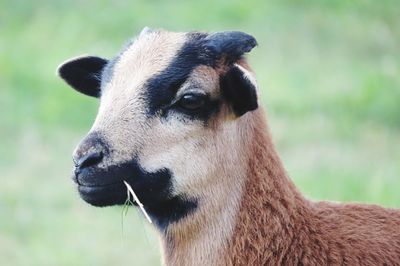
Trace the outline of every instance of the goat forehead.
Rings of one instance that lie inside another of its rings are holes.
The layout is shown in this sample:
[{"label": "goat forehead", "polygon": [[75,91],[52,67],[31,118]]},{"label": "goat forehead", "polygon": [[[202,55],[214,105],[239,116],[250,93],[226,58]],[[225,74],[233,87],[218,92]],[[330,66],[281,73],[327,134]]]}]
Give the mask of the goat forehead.
[{"label": "goat forehead", "polygon": [[154,114],[159,106],[171,100],[175,95],[180,86],[185,82],[195,69],[202,65],[213,66],[214,59],[206,54],[202,43],[206,34],[194,32],[188,33],[156,32],[140,36],[124,51],[111,63],[111,67],[107,67],[106,72],[110,72],[112,67],[112,77],[103,84],[102,101],[103,109],[107,106],[112,109],[121,108],[129,102],[129,106],[139,106],[144,107],[143,103],[139,105],[132,105],[133,102],[141,101],[146,103],[150,114]]},{"label": "goat forehead", "polygon": [[187,38],[184,33],[156,32],[140,36],[132,42],[114,59],[109,64],[106,68],[102,78],[102,92],[100,109],[96,121],[96,125],[107,123],[105,120],[109,121],[111,117],[120,118],[132,115],[132,111],[136,111],[145,107],[144,100],[144,94],[148,87],[146,84],[149,79],[155,76],[169,65],[183,45]]},{"label": "goat forehead", "polygon": [[121,90],[126,89],[126,87],[139,89],[137,85],[142,84],[150,77],[155,75],[163,69],[166,68],[176,55],[181,47],[185,42],[187,38],[184,33],[160,32],[156,32],[140,36],[130,43],[117,57],[110,61],[103,74],[103,81],[104,79],[103,89],[108,90],[111,86],[113,90]]}]

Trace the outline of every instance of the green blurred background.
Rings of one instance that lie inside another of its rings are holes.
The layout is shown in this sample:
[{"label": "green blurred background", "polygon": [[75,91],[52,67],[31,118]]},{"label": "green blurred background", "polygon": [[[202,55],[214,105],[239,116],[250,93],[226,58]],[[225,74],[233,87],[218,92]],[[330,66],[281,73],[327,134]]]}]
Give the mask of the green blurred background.
[{"label": "green blurred background", "polygon": [[118,207],[99,209],[88,206],[79,198],[70,177],[72,169],[71,154],[75,146],[88,130],[96,114],[98,101],[76,93],[65,85],[54,73],[59,64],[70,57],[87,53],[109,57],[113,56],[127,40],[146,26],[182,31],[193,30],[219,31],[229,29],[243,30],[258,38],[259,46],[248,56],[262,88],[262,100],[267,107],[269,120],[276,144],[289,173],[294,181],[309,198],[375,203],[390,207],[400,207],[400,4],[397,0],[374,1],[324,0],[296,1],[283,0],[169,1],[116,1],[62,0],[10,1],[0,0],[0,265],[158,265],[160,260],[157,236],[137,211],[131,208],[122,228],[122,209]]}]

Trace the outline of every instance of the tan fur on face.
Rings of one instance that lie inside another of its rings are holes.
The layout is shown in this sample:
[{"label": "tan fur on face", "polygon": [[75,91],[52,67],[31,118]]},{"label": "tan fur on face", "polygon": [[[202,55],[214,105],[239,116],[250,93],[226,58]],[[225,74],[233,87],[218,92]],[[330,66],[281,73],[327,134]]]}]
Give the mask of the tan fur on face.
[{"label": "tan fur on face", "polygon": [[[214,181],[209,179],[214,177],[216,171],[218,171],[214,162],[221,152],[225,152],[224,148],[218,149],[222,142],[227,142],[233,146],[239,139],[233,139],[231,144],[229,140],[221,140],[217,138],[220,134],[226,137],[225,126],[230,128],[227,130],[232,130],[232,126],[228,126],[220,122],[226,119],[227,111],[212,117],[206,127],[201,121],[186,119],[180,114],[171,114],[165,121],[158,118],[149,121],[151,130],[151,134],[146,134],[146,139],[139,156],[140,164],[148,171],[155,171],[161,168],[167,168],[171,170],[174,176],[174,188],[177,194],[189,192],[192,195],[196,196],[201,192],[203,187]],[[219,78],[216,72],[212,68],[204,66],[199,66],[193,72],[179,90],[176,95],[177,99],[190,92],[201,92],[209,94],[213,98],[220,97],[219,86]],[[188,161],[188,155],[193,156]]]},{"label": "tan fur on face", "polygon": [[232,234],[245,174],[245,169],[241,167],[246,149],[246,144],[242,140],[242,133],[240,125],[234,121],[224,122],[219,129],[211,130],[204,137],[204,143],[191,153],[183,153],[179,160],[170,167],[174,173],[174,183],[178,189],[198,199],[198,209],[193,213],[168,227],[166,235],[163,239],[163,245],[166,265],[214,265],[218,260],[219,255],[225,248],[230,235]]},{"label": "tan fur on face", "polygon": [[[141,166],[148,171],[154,171],[164,167],[169,169],[173,175],[174,193],[198,200],[198,207],[195,212],[168,227],[166,234],[162,237],[165,263],[169,265],[214,265],[218,260],[218,251],[223,252],[234,227],[234,222],[245,177],[246,169],[242,167],[246,162],[247,143],[243,141],[248,133],[245,125],[246,115],[239,120],[229,118],[232,114],[225,103],[217,115],[213,116],[206,127],[201,121],[182,121],[173,117],[164,121],[156,119],[152,121],[151,128],[152,133],[148,135],[139,157]],[[186,82],[177,93],[177,98],[190,91],[202,91],[210,94],[212,98],[220,97],[218,73],[209,67],[201,66],[196,68]]]},{"label": "tan fur on face", "polygon": [[196,67],[183,86],[178,90],[177,95],[177,99],[181,96],[186,93],[195,91],[207,93],[214,99],[220,96],[219,85],[219,74],[212,67],[206,66],[201,65]]}]

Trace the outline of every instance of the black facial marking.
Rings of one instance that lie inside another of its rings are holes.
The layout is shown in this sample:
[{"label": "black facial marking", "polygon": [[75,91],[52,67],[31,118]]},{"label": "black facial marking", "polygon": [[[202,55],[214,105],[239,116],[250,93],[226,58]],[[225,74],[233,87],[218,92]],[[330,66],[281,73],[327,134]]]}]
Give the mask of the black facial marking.
[{"label": "black facial marking", "polygon": [[91,56],[85,56],[87,57],[82,57],[71,60],[63,64],[59,67],[58,72],[61,78],[67,82],[71,87],[80,92],[89,96],[95,97],[99,97],[100,95],[101,74],[104,68],[108,62],[108,60],[99,57]]},{"label": "black facial marking", "polygon": [[[175,105],[171,109],[169,105],[174,98],[177,91],[197,66],[203,65],[215,67],[220,59],[225,56],[227,60],[225,63],[231,65],[236,61],[240,59],[244,53],[248,52],[257,45],[255,38],[243,32],[231,31],[215,33],[210,35],[205,33],[193,32],[187,34],[188,38],[186,42],[178,52],[169,66],[160,73],[147,81],[147,90],[144,97],[148,102],[148,115],[152,116],[158,113],[167,114],[171,111],[179,111],[192,118],[206,122],[209,117],[219,109],[220,101],[208,101],[203,108],[196,110],[196,112],[186,110]],[[221,80],[220,85],[227,88],[225,93],[227,98],[232,102],[233,109],[238,116],[257,108],[257,101],[254,86],[243,75],[239,75],[240,70],[233,67]]]},{"label": "black facial marking", "polygon": [[204,33],[196,33],[187,33],[188,39],[186,42],[178,52],[168,67],[157,75],[148,80],[146,85],[147,89],[144,99],[147,99],[148,103],[148,112],[149,116],[156,114],[159,110],[169,105],[174,98],[177,91],[186,80],[195,68],[200,65],[215,66],[215,58],[213,54],[208,53],[205,44],[205,37],[208,35]]},{"label": "black facial marking", "polygon": [[242,70],[241,70],[236,66],[232,66],[228,72],[220,78],[220,87],[222,92],[224,96],[231,105],[234,112],[238,117],[244,114],[249,111],[255,110],[258,106],[257,99],[256,89],[252,83],[245,76]]},{"label": "black facial marking", "polygon": [[197,206],[197,200],[193,199],[186,199],[183,195],[177,196],[171,196],[172,184],[172,173],[167,169],[161,169],[156,172],[148,172],[142,169],[134,160],[131,165],[134,175],[131,174],[130,178],[126,181],[131,185],[139,199],[143,204],[145,208],[158,227],[163,230],[170,224],[179,220],[194,210]]},{"label": "black facial marking", "polygon": [[168,225],[177,221],[184,217],[197,208],[197,200],[188,198],[183,195],[171,195],[172,185],[172,175],[170,171],[164,168],[154,172],[149,172],[140,167],[136,160],[132,160],[128,162],[108,167],[106,170],[98,167],[86,168],[78,173],[79,176],[74,177],[74,180],[78,180],[78,190],[82,198],[87,202],[95,206],[102,206],[120,205],[124,204],[127,198],[127,189],[123,181],[127,181],[130,185],[148,213],[160,230],[165,230]]},{"label": "black facial marking", "polygon": [[196,209],[198,205],[197,200],[190,199],[186,199],[181,196],[176,196],[164,201],[162,201],[157,204],[148,205],[146,208],[149,213],[150,217],[154,220],[159,229],[165,231],[169,224],[176,222],[183,218],[192,212]]}]

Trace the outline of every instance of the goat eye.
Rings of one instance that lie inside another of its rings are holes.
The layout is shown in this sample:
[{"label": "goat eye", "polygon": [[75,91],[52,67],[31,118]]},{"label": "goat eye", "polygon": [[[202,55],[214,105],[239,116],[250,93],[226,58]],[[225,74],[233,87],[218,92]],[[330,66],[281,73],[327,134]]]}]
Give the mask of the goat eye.
[{"label": "goat eye", "polygon": [[202,94],[185,94],[187,95],[183,95],[179,101],[179,105],[184,108],[187,109],[191,110],[195,110],[203,106],[206,100],[206,96]]}]

